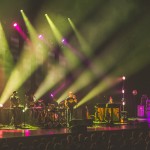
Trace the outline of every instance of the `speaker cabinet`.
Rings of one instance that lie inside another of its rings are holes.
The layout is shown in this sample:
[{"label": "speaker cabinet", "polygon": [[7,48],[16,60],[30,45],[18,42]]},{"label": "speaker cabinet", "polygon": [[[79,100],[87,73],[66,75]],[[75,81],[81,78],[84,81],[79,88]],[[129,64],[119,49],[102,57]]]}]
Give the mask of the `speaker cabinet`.
[{"label": "speaker cabinet", "polygon": [[86,133],[87,131],[87,126],[89,126],[93,124],[93,120],[91,119],[74,119],[70,121],[69,124],[71,132],[71,133],[75,134],[82,133]]}]

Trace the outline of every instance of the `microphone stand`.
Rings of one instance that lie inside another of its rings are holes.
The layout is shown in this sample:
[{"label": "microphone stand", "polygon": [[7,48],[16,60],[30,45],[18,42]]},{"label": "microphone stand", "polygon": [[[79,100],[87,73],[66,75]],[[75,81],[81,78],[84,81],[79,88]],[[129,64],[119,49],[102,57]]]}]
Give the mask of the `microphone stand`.
[{"label": "microphone stand", "polygon": [[23,125],[22,129],[27,129],[26,124],[26,119],[25,115],[26,109],[26,99],[27,95],[25,95],[25,97],[23,109],[23,114],[24,112],[23,117],[24,117],[23,120]]}]

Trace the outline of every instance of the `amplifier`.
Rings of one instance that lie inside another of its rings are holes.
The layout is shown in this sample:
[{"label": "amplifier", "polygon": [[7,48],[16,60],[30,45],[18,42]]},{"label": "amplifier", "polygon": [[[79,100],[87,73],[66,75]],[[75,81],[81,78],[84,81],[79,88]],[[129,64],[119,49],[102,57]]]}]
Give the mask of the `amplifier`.
[{"label": "amplifier", "polygon": [[146,111],[146,117],[149,118],[150,118],[150,111]]},{"label": "amplifier", "polygon": [[115,122],[119,122],[120,120],[120,108],[97,108],[97,114],[98,112],[97,116],[98,114],[98,118],[101,122],[102,121],[106,120],[106,116],[108,112],[109,113],[112,121]]},{"label": "amplifier", "polygon": [[144,117],[144,105],[138,105],[137,108],[137,116],[140,117]]}]

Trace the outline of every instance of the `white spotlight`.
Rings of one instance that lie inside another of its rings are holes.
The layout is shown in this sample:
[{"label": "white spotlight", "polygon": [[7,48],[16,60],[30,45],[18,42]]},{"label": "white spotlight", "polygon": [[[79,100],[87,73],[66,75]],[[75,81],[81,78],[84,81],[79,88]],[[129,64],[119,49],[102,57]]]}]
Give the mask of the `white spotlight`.
[{"label": "white spotlight", "polygon": [[125,80],[127,78],[124,76],[123,75],[122,80]]}]

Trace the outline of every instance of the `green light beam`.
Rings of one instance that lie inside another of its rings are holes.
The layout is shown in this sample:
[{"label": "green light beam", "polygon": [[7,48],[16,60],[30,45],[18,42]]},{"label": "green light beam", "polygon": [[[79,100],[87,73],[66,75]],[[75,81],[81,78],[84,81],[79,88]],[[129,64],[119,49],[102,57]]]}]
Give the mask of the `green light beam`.
[{"label": "green light beam", "polygon": [[70,18],[68,18],[68,20],[72,28],[75,33],[76,37],[77,37],[81,47],[81,49],[84,53],[85,55],[89,57],[90,55],[91,57],[92,52],[93,52],[88,43],[88,42],[85,41],[85,40],[79,32]]},{"label": "green light beam", "polygon": [[1,46],[0,50],[0,54],[1,58],[0,57],[0,62],[3,67],[5,71],[6,76],[8,77],[10,74],[11,70],[12,70],[14,65],[13,58],[9,50],[9,48],[7,40],[2,26],[0,22],[0,46]]},{"label": "green light beam", "polygon": [[[78,107],[82,105],[87,102],[93,98],[98,94],[100,94],[109,88],[113,86],[118,83],[119,83],[119,80],[115,80],[114,77],[120,76],[121,74],[125,73],[128,77],[134,74],[141,69],[146,65],[150,63],[149,57],[150,53],[149,49],[143,52],[143,45],[146,45],[147,41],[144,41],[142,45],[137,47],[136,51],[131,52],[131,54],[127,55],[129,56],[125,58],[112,73],[101,82],[87,95],[79,102]],[[141,61],[136,61],[139,60]]]},{"label": "green light beam", "polygon": [[53,66],[53,67],[48,73],[46,77],[43,82],[42,82],[40,86],[35,93],[36,98],[38,99],[42,96],[51,88],[62,79],[64,78],[64,71],[61,67],[57,66]]},{"label": "green light beam", "polygon": [[13,91],[18,89],[31,75],[36,69],[39,65],[41,65],[48,55],[47,56],[48,49],[46,45],[39,39],[38,38],[36,31],[34,29],[23,11],[21,11],[21,13],[22,15],[30,35],[31,39],[32,40],[28,42],[24,45],[24,49],[18,61],[16,66],[12,72],[10,77],[6,85],[1,97],[1,102],[4,103],[9,97]]},{"label": "green light beam", "polygon": [[[73,54],[73,52],[69,49],[64,46],[61,47],[61,48],[65,57],[65,60],[67,65],[67,69],[69,70],[73,70],[80,62],[79,58]],[[36,96],[40,98],[43,94],[49,90],[55,85],[53,84],[47,84],[50,79],[51,81],[51,78],[54,78],[48,73],[46,78],[37,90],[36,92]],[[45,16],[49,24],[56,39],[59,45],[63,43],[59,43],[62,41],[63,37],[60,32],[57,28],[53,22],[47,14],[45,14]],[[61,74],[62,74],[60,78],[58,78],[55,80],[55,84],[57,84],[61,79],[65,78],[65,76],[67,73],[66,67],[61,67],[64,69],[61,69]],[[58,66],[57,66],[58,68],[60,67]]]},{"label": "green light beam", "polygon": [[87,94],[78,104],[78,108],[79,107],[85,103],[90,100],[98,94],[103,92],[107,89],[118,83],[119,83],[119,80],[118,80],[112,76],[111,75],[106,77],[104,78],[106,79],[102,79],[104,80],[100,82],[96,87],[92,89],[92,91]]},{"label": "green light beam", "polygon": [[78,57],[74,55],[74,54],[68,47],[64,46],[62,46],[63,44],[62,45],[62,40],[64,39],[66,40],[62,35],[53,22],[47,14],[45,14],[47,20],[49,24],[56,39],[59,45],[61,45],[61,48],[64,55],[66,59],[66,63],[69,70],[71,70],[76,67],[79,63],[80,61]]},{"label": "green light beam", "polygon": [[45,16],[51,28],[53,33],[55,36],[58,43],[60,44],[63,38],[63,37],[57,28],[52,21],[48,15],[49,14],[45,14]]}]

